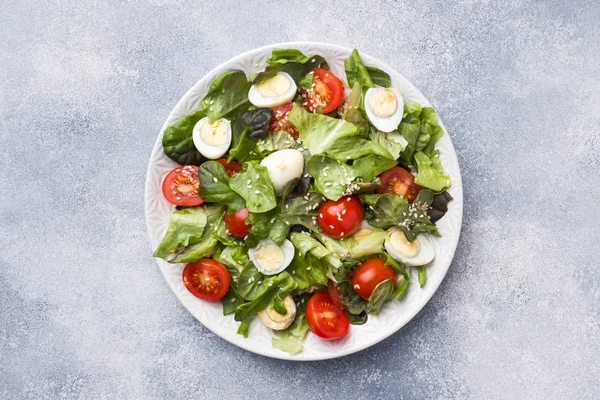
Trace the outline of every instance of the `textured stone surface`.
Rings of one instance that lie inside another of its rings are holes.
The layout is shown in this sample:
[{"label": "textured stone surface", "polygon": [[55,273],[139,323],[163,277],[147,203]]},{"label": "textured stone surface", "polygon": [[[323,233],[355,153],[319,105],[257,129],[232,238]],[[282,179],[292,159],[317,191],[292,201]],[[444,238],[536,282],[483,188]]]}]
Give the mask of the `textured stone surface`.
[{"label": "textured stone surface", "polygon": [[[223,7],[195,1],[29,1],[0,2],[0,375],[0,398],[319,398],[599,398],[600,355],[600,213],[595,201],[600,197],[600,7],[596,1],[446,1],[347,3],[264,2],[262,8],[248,1],[224,2]],[[435,297],[413,321],[392,337],[366,351],[328,362],[294,363],[264,358],[241,350],[210,333],[188,314],[169,290],[150,255],[143,214],[143,190],[146,164],[155,138],[166,116],[182,94],[215,65],[244,51],[264,44],[294,40],[324,40],[360,49],[387,62],[410,79],[435,105],[452,137],[461,163],[465,193],[465,211],[462,238],[450,271]]]}]

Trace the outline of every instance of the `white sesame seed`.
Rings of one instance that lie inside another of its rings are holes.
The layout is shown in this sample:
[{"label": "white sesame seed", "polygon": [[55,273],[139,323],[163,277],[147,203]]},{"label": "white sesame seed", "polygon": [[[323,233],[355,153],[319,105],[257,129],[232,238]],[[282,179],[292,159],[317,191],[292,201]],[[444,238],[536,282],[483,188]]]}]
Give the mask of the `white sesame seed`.
[{"label": "white sesame seed", "polygon": [[215,177],[214,176],[213,180],[216,184],[218,181],[219,180]]},{"label": "white sesame seed", "polygon": [[329,228],[333,230],[334,229],[336,228],[332,225],[329,225]]},{"label": "white sesame seed", "polygon": [[343,210],[342,210],[341,214],[344,215],[346,214],[347,210],[345,209]]}]

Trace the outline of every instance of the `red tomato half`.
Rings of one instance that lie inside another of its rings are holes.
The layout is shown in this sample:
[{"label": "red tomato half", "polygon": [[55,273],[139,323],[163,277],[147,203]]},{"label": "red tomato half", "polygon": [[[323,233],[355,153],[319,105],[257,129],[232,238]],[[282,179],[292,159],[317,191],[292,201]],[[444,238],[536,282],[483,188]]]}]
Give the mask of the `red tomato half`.
[{"label": "red tomato half", "polygon": [[340,238],[347,237],[359,230],[363,219],[363,209],[361,204],[355,196],[345,196],[336,201],[327,201],[320,207],[318,215],[318,223],[324,233],[333,238]]},{"label": "red tomato half", "polygon": [[351,280],[352,287],[357,294],[364,299],[368,300],[376,286],[380,283],[389,279],[395,286],[396,278],[396,274],[393,268],[385,264],[384,260],[377,258],[372,258],[361,263],[352,273]]},{"label": "red tomato half", "polygon": [[345,307],[341,299],[341,293],[338,288],[332,280],[328,280],[328,293],[330,297],[334,304],[343,309],[345,308]]},{"label": "red tomato half", "polygon": [[306,312],[306,318],[309,328],[315,335],[328,340],[340,338],[346,334],[349,328],[349,317],[343,309],[335,305],[326,291],[321,291],[313,295],[307,303]]},{"label": "red tomato half", "polygon": [[225,213],[224,221],[227,229],[229,230],[230,234],[239,238],[243,238],[246,237],[248,231],[251,227],[251,225],[247,225],[245,222],[249,214],[248,208],[243,208],[230,215]]},{"label": "red tomato half", "polygon": [[242,165],[237,162],[238,161],[232,160],[228,162],[226,158],[222,158],[217,160],[217,161],[225,167],[227,173],[230,177],[234,175],[236,173],[241,171],[242,169]]},{"label": "red tomato half", "polygon": [[414,184],[415,177],[402,167],[394,167],[380,174],[381,185],[376,192],[380,194],[387,193],[392,193],[404,198],[409,202],[412,203],[423,188],[415,183]]},{"label": "red tomato half", "polygon": [[273,108],[273,114],[270,125],[269,129],[272,131],[286,131],[297,140],[299,133],[295,126],[290,123],[288,119],[289,114],[293,106],[294,102],[289,102],[282,105]]},{"label": "red tomato half", "polygon": [[193,165],[186,165],[188,166],[178,167],[169,172],[163,181],[162,188],[163,196],[171,203],[178,206],[196,206],[201,204],[204,202],[198,195],[199,180],[198,177],[198,167]]},{"label": "red tomato half", "polygon": [[221,262],[211,259],[205,258],[194,262],[187,264],[182,273],[182,278],[184,286],[195,296],[203,300],[214,301],[220,300],[227,292],[230,284],[230,277],[228,272]]},{"label": "red tomato half", "polygon": [[344,94],[344,90],[342,82],[334,74],[327,70],[320,68],[316,68],[311,71],[313,74],[313,83],[311,89],[304,89],[300,91],[303,99],[303,105],[313,112],[322,109],[322,113],[326,114],[338,108],[342,102]]}]

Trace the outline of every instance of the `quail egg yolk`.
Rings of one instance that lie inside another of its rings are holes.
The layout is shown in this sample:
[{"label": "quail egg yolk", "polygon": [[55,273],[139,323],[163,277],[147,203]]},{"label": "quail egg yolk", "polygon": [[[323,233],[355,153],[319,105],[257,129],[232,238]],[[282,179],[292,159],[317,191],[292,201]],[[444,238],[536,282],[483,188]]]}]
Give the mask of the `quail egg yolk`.
[{"label": "quail egg yolk", "polygon": [[226,142],[227,138],[227,128],[221,120],[218,120],[212,123],[207,121],[201,128],[200,132],[200,136],[203,142],[207,144],[215,146],[220,145]]},{"label": "quail egg yolk", "polygon": [[411,258],[416,256],[419,252],[419,243],[417,239],[412,242],[408,241],[404,233],[400,230],[395,230],[390,236],[390,242],[394,248],[396,248],[400,253],[406,257]]},{"label": "quail egg yolk", "polygon": [[262,96],[269,97],[276,97],[281,95],[285,93],[291,86],[290,80],[284,75],[279,74],[258,84],[257,85],[257,89]]},{"label": "quail egg yolk", "polygon": [[376,91],[375,91],[369,96],[368,103],[369,107],[375,116],[382,118],[388,118],[392,116],[396,111],[398,107],[398,101],[395,95],[391,90],[385,89],[381,89]]},{"label": "quail egg yolk", "polygon": [[257,261],[260,266],[266,271],[274,271],[278,269],[284,262],[284,253],[278,245],[267,244],[257,247],[255,255]]}]

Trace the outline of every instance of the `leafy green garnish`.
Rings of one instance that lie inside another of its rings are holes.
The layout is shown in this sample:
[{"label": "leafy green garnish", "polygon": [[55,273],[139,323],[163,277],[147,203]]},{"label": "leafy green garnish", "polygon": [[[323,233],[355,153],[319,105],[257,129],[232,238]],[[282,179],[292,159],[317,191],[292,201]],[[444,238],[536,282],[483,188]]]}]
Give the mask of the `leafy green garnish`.
[{"label": "leafy green garnish", "polygon": [[344,60],[344,65],[349,87],[353,87],[355,82],[359,83],[362,87],[369,88],[374,88],[374,83],[367,69],[364,65],[357,50],[354,49],[348,59]]},{"label": "leafy green garnish", "polygon": [[230,188],[229,181],[230,179],[223,165],[215,161],[208,161],[200,165],[198,173],[199,175],[199,184],[198,195],[206,202],[224,204],[228,206],[228,212],[232,213],[244,207],[245,203],[243,198]]},{"label": "leafy green garnish", "polygon": [[221,205],[212,205],[205,208],[205,213],[207,218],[207,222],[199,242],[188,246],[174,258],[169,262],[178,263],[185,263],[198,260],[212,252],[215,248],[218,242],[215,230],[223,220],[225,210],[225,206]]},{"label": "leafy green garnish", "polygon": [[321,154],[325,154],[337,160],[344,161],[374,154],[391,159],[393,158],[387,150],[378,144],[366,139],[360,138],[360,129],[356,126],[344,120],[330,117],[325,115],[312,113],[297,105],[294,105],[287,119],[299,130],[299,138],[312,155]]},{"label": "leafy green garnish", "polygon": [[253,213],[263,213],[276,207],[277,204],[275,192],[267,170],[264,166],[254,164],[247,161],[244,165],[244,170],[235,174],[229,181],[230,188],[238,194],[245,200],[247,209]]},{"label": "leafy green garnish", "polygon": [[354,161],[352,165],[347,164],[323,155],[313,155],[307,161],[306,166],[307,170],[315,179],[315,188],[327,198],[331,200],[336,200],[346,194],[359,192],[361,188],[357,183],[361,182],[368,183],[382,172],[396,165],[396,161],[374,155],[369,155]]},{"label": "leafy green garnish", "polygon": [[441,192],[448,188],[451,184],[449,176],[445,174],[439,158],[439,152],[435,150],[430,159],[424,152],[417,152],[414,156],[418,172],[415,181],[419,185],[431,189],[436,192]]},{"label": "leafy green garnish", "polygon": [[252,263],[248,263],[241,272],[238,280],[237,289],[239,295],[244,299],[249,301],[253,300],[261,293],[262,289],[262,284],[265,278],[265,277]]},{"label": "leafy green garnish", "polygon": [[275,330],[273,332],[274,336],[272,339],[272,346],[275,348],[293,355],[302,351],[303,347],[302,343],[309,329],[308,324],[306,321],[305,312],[305,303],[301,303],[297,307],[296,318],[289,327],[284,330],[279,331]]},{"label": "leafy green garnish", "polygon": [[206,114],[211,122],[213,122],[222,117],[232,113],[249,107],[248,92],[252,83],[248,81],[244,72],[237,70],[231,70],[223,73],[214,79],[210,85],[207,93],[202,100],[202,109]]},{"label": "leafy green garnish", "polygon": [[297,284],[286,271],[264,280],[260,291],[252,301],[243,304],[238,307],[235,312],[235,321],[241,321],[253,315],[269,306],[275,296],[278,295],[282,298],[297,288]]},{"label": "leafy green garnish", "polygon": [[251,321],[250,317],[241,321],[237,331],[236,333],[243,336],[245,338],[247,338],[249,333],[249,329]]},{"label": "leafy green garnish", "polygon": [[165,236],[152,256],[167,259],[169,253],[173,253],[178,251],[180,247],[185,247],[192,244],[197,243],[201,240],[207,221],[207,216],[203,207],[199,206],[175,211],[171,216],[168,228]]},{"label": "leafy green garnish", "polygon": [[362,203],[368,205],[371,211],[367,213],[367,219],[371,225],[378,228],[385,229],[392,227],[398,227],[403,230],[408,240],[412,242],[419,233],[429,232],[435,235],[440,235],[436,227],[429,218],[428,211],[433,200],[433,193],[429,190],[425,189],[420,191],[414,202],[410,205],[405,199],[393,194],[368,194],[358,195]]},{"label": "leafy green garnish", "polygon": [[163,136],[162,141],[164,151],[167,156],[176,162],[182,165],[199,165],[206,160],[198,151],[193,142],[192,136],[194,127],[199,120],[205,117],[205,113],[201,110],[194,113],[184,116],[168,127],[166,129]]},{"label": "leafy green garnish", "polygon": [[391,79],[389,75],[383,71],[375,67],[370,66],[366,66],[367,71],[369,74],[374,84],[386,88],[391,86]]},{"label": "leafy green garnish", "polygon": [[327,63],[323,57],[317,55],[313,56],[307,56],[298,50],[294,49],[273,49],[271,57],[267,61],[270,70],[274,70],[288,73],[296,83],[299,86],[301,80],[311,70],[318,67],[328,69]]},{"label": "leafy green garnish", "polygon": [[259,139],[267,137],[272,114],[272,109],[266,108],[260,108],[239,113],[232,129],[232,147],[230,150],[230,157],[242,163],[247,159],[256,146]]},{"label": "leafy green garnish", "polygon": [[382,305],[393,297],[395,287],[393,282],[388,279],[381,282],[374,288],[368,301],[368,306],[367,311],[368,313],[376,315],[379,311]]},{"label": "leafy green garnish", "polygon": [[427,277],[426,268],[423,266],[420,266],[416,267],[416,268],[418,272],[418,281],[420,285],[421,288],[423,288],[426,283]]}]

